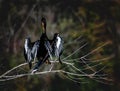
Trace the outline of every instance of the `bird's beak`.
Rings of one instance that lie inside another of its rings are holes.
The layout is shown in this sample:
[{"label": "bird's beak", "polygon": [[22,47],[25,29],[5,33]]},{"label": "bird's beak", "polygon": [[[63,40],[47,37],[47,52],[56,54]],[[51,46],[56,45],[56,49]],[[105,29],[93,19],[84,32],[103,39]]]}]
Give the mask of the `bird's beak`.
[{"label": "bird's beak", "polygon": [[41,23],[42,31],[45,32],[45,26],[44,22]]}]

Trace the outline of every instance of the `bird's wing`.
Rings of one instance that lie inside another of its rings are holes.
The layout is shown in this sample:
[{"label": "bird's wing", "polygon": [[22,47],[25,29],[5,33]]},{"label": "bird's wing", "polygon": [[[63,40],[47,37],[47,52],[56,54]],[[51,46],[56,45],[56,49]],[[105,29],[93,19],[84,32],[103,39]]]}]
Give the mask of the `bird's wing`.
[{"label": "bird's wing", "polygon": [[56,58],[57,56],[58,58],[61,53],[63,49],[63,41],[61,37],[60,36],[61,42],[60,41],[59,46],[57,46],[57,42],[58,42],[57,40],[56,43],[54,45],[54,51]]},{"label": "bird's wing", "polygon": [[52,61],[53,57],[52,59],[52,48],[49,41],[45,41],[45,44],[44,44],[46,48],[46,50],[47,50],[49,55]]},{"label": "bird's wing", "polygon": [[27,55],[24,47],[24,57],[27,63]]},{"label": "bird's wing", "polygon": [[63,49],[63,46],[62,41],[59,47],[58,51],[59,55],[61,53]]},{"label": "bird's wing", "polygon": [[26,38],[24,46],[24,55],[26,62],[30,63],[29,64],[29,68],[31,68],[32,64],[31,62],[33,58],[32,57],[32,47],[30,38]]},{"label": "bird's wing", "polygon": [[37,55],[40,43],[41,42],[37,41],[31,44],[33,45],[32,49],[32,55],[33,59],[35,59]]}]

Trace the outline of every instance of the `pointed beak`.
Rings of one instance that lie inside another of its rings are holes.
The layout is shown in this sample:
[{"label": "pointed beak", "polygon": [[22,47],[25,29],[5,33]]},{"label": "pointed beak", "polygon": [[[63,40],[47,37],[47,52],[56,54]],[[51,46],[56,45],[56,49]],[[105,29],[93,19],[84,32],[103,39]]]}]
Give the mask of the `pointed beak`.
[{"label": "pointed beak", "polygon": [[46,28],[46,27],[44,22],[41,23],[42,31],[45,32]]}]

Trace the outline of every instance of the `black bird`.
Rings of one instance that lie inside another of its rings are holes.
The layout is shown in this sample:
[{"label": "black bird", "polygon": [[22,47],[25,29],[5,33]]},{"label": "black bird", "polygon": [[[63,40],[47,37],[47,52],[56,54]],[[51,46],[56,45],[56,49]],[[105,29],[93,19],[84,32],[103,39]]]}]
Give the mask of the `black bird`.
[{"label": "black bird", "polygon": [[47,59],[48,63],[50,63],[49,59],[47,58],[52,57],[52,48],[50,42],[50,41],[47,36],[46,31],[46,20],[47,19],[43,18],[41,20],[42,34],[40,38],[40,42],[38,52],[37,54],[38,62],[33,69],[32,73],[36,72],[40,66],[41,65],[45,62],[46,62]]},{"label": "black bird", "polygon": [[36,72],[40,66],[41,65],[45,62],[46,62],[47,59],[48,63],[50,63],[49,58],[50,56],[51,60],[53,56],[54,56],[60,60],[58,61],[62,64],[60,57],[62,53],[63,49],[63,41],[59,34],[60,33],[55,33],[53,39],[52,40],[48,39],[46,32],[46,27],[47,25],[46,20],[47,19],[43,18],[41,20],[42,34],[40,38],[39,49],[37,51],[37,56],[38,62],[35,66],[32,71],[32,73]]},{"label": "black bird", "polygon": [[26,62],[28,62],[30,70],[32,66],[32,60],[35,60],[36,57],[38,52],[39,46],[39,41],[31,42],[30,36],[29,38],[28,36],[25,40],[24,47],[24,55]]},{"label": "black bird", "polygon": [[58,57],[59,62],[62,64],[60,57],[63,51],[63,42],[62,38],[61,38],[59,33],[55,33],[54,36],[53,41],[52,39],[53,44],[52,47],[53,51],[52,49],[53,54],[57,59]]}]

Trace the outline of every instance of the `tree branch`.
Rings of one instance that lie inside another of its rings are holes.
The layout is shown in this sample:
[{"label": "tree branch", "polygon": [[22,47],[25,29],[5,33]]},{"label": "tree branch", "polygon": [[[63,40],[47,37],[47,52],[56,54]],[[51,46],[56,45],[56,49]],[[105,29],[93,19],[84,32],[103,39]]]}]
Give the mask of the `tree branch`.
[{"label": "tree branch", "polygon": [[[63,67],[60,69],[53,70],[47,71],[45,70],[44,72],[44,70],[40,72],[39,71],[33,74],[31,73],[25,72],[27,73],[19,73],[15,75],[14,74],[12,75],[9,74],[11,73],[19,68],[23,67],[21,66],[26,66],[27,64],[28,63],[23,63],[19,65],[14,67],[6,72],[0,76],[0,81],[6,81],[15,79],[27,76],[38,75],[40,75],[52,73],[61,73],[68,79],[74,82],[82,83],[81,82],[81,80],[87,77],[88,78],[95,80],[99,82],[107,84],[104,82],[105,80],[108,81],[112,81],[110,80],[106,77],[106,74],[100,74],[101,70],[102,72],[103,70],[106,66],[105,66],[98,70],[93,69],[93,67],[96,67],[101,64],[101,63],[90,66],[91,65],[87,63],[86,60],[89,61],[87,60],[91,61],[92,60],[85,58],[89,55],[93,53],[102,47],[110,43],[108,43],[108,42],[106,43],[101,46],[100,46],[92,51],[81,57],[80,58],[70,59],[70,62],[69,60],[65,60],[67,59],[73,55],[79,52],[79,50],[86,46],[88,44],[86,43],[84,44],[72,53],[66,57],[65,56],[62,60],[63,65],[65,65],[65,67]],[[89,63],[100,62],[104,62],[102,61],[107,60],[111,58],[112,57],[114,56],[111,56],[109,57],[97,60],[91,62]],[[83,69],[77,67],[75,63],[76,62],[84,63],[85,68]],[[50,62],[55,63],[59,63],[59,61],[55,60],[55,61],[53,60]],[[92,73],[89,73],[85,72],[85,70],[90,71],[92,70]],[[79,60],[79,61],[75,61],[75,60]],[[32,62],[33,64],[36,62]],[[83,60],[80,61],[80,59],[81,59]],[[83,82],[86,83],[88,82]],[[24,70],[23,68],[22,70]],[[104,81],[102,81],[103,79]]]}]

